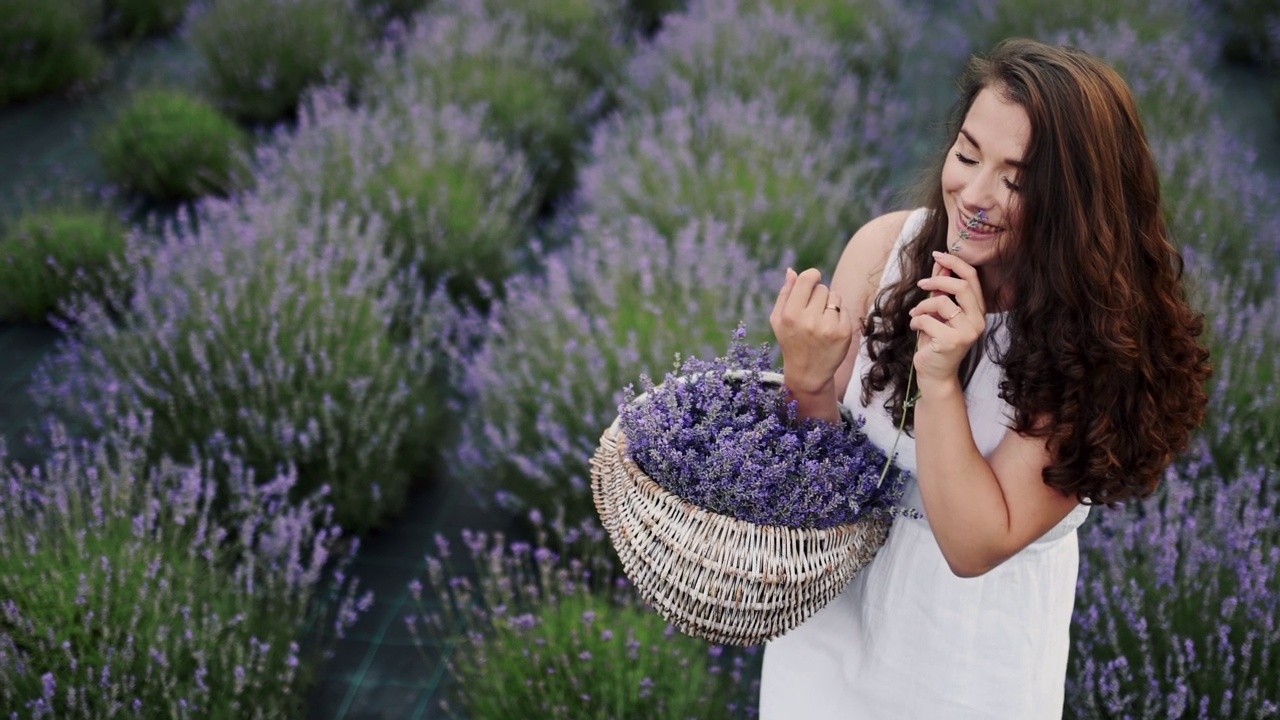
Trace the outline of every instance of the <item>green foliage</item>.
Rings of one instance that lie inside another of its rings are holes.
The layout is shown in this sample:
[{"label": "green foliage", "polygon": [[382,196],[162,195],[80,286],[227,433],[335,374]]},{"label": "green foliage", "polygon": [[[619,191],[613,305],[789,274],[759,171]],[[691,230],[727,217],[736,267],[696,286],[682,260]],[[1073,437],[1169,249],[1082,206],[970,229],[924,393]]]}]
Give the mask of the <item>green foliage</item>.
[{"label": "green foliage", "polygon": [[[97,305],[85,305],[77,314],[76,341],[48,358],[36,372],[31,394],[43,411],[76,426],[88,424],[93,432],[109,417],[150,412],[156,419],[149,452],[187,461],[193,452],[207,452],[216,438],[225,436],[233,451],[265,479],[284,463],[292,464],[299,472],[298,494],[329,486],[338,524],[357,533],[377,526],[402,507],[410,484],[440,440],[441,403],[435,376],[435,353],[423,336],[435,330],[426,298],[402,295],[396,267],[383,255],[384,238],[377,222],[362,228],[337,215],[305,218],[283,199],[272,203],[204,204],[197,231],[175,228],[158,243],[132,242],[126,253],[129,265],[139,268],[124,322],[111,322]],[[422,322],[405,342],[395,343],[389,330],[395,309],[407,306]]]},{"label": "green foliage", "polygon": [[94,9],[88,0],[4,0],[0,5],[0,78],[0,105],[60,91],[80,82],[91,80],[99,75],[103,68],[105,60],[101,52],[93,45],[91,37],[95,22]]},{"label": "green foliage", "polygon": [[[0,595],[6,599],[0,614],[0,706],[15,717],[23,706],[35,717],[86,720],[104,717],[113,706],[138,717],[199,717],[225,720],[297,717],[335,631],[351,626],[354,606],[353,586],[320,587],[330,571],[347,567],[350,557],[339,557],[332,526],[307,499],[294,508],[280,502],[281,485],[239,497],[244,521],[231,532],[210,520],[214,493],[203,468],[164,462],[149,467],[142,459],[148,428],[144,423],[93,445],[72,445],[58,428],[53,454],[38,467],[11,466],[0,441],[2,504],[0,508]],[[336,604],[341,619],[332,624],[324,620]]]},{"label": "green foliage", "polygon": [[965,0],[957,11],[975,50],[986,51],[1002,40],[1011,37],[1026,37],[1046,41],[1055,33],[1078,29],[1085,30],[1124,23],[1132,27],[1143,41],[1154,41],[1172,35],[1186,35],[1192,28],[1198,9],[1192,0],[1079,0],[1071,3],[1058,0]]},{"label": "green foliage", "polygon": [[559,718],[563,719],[741,717],[754,705],[754,686],[743,678],[749,651],[721,648],[676,632],[656,612],[643,606],[629,587],[613,583],[618,574],[593,546],[604,540],[591,531],[568,531],[569,542],[557,555],[540,543],[538,549],[519,543],[505,544],[502,535],[464,534],[477,580],[452,577],[452,560],[428,559],[428,586],[442,607],[428,609],[417,596],[424,615],[410,619],[413,632],[453,646],[446,665],[453,684],[451,709],[473,720],[504,720],[508,718]]},{"label": "green foliage", "polygon": [[616,418],[626,385],[638,382],[642,373],[661,378],[678,352],[712,358],[727,348],[732,330],[740,321],[752,330],[751,342],[768,338],[766,301],[777,292],[771,277],[748,257],[735,230],[716,222],[691,223],[667,238],[636,217],[615,225],[588,218],[580,235],[547,259],[546,277],[515,276],[508,284],[507,300],[494,305],[487,344],[464,361],[464,416],[460,442],[449,450],[449,466],[501,506],[513,509],[542,506],[554,499],[574,522],[596,514],[588,489],[588,462],[604,429]]},{"label": "green foliage", "polygon": [[[888,200],[888,178],[880,159],[866,149],[871,142],[859,136],[827,136],[801,115],[785,116],[769,103],[715,98],[699,107],[674,107],[657,116],[637,115],[612,117],[597,133],[592,161],[582,172],[582,202],[594,214],[603,218],[642,217],[669,238],[692,219],[709,217],[736,226],[749,253],[766,266],[778,267],[782,253],[794,249],[797,268],[815,267],[830,271],[848,239],[861,225],[882,211]],[[867,109],[864,119],[868,127],[883,123],[882,108]]]},{"label": "green foliage", "polygon": [[194,20],[190,40],[206,60],[210,93],[221,106],[237,118],[257,122],[272,122],[287,116],[296,108],[305,89],[317,84],[343,78],[357,84],[365,69],[366,40],[369,31],[348,0],[212,0],[207,12]]},{"label": "green foliage", "polygon": [[30,212],[22,216],[7,229],[0,244],[0,320],[34,323],[41,323],[74,293],[84,292],[103,298],[109,274],[104,272],[114,259],[123,255],[126,231],[120,220],[106,210],[80,207],[55,207]]},{"label": "green foliage", "polygon": [[433,98],[410,87],[395,92],[396,103],[348,108],[339,92],[316,92],[300,113],[298,128],[258,154],[265,171],[259,194],[274,197],[298,194],[305,212],[341,210],[364,220],[377,216],[385,222],[388,254],[402,267],[416,265],[420,280],[431,286],[447,274],[452,297],[479,302],[481,284],[497,287],[514,271],[532,222],[532,177],[521,153],[487,136],[480,111],[464,112],[454,106],[438,107]]},{"label": "green foliage", "polygon": [[250,178],[245,152],[249,143],[247,134],[212,106],[185,92],[165,90],[139,92],[98,137],[96,144],[107,172],[120,185],[153,198],[187,200],[207,195],[224,195],[243,186]]},{"label": "green foliage", "polygon": [[742,4],[747,8],[754,8],[766,3],[779,13],[792,13],[813,22],[826,40],[838,43],[851,70],[860,75],[883,73],[896,78],[902,64],[911,60],[904,45],[908,34],[919,31],[920,18],[903,10],[902,3],[897,0],[743,0]]},{"label": "green foliage", "polygon": [[109,32],[118,37],[133,39],[165,34],[171,31],[181,23],[191,3],[191,0],[102,0],[105,17],[105,24]]},{"label": "green foliage", "polygon": [[781,113],[807,116],[821,132],[857,136],[859,119],[875,115],[865,109],[883,98],[872,95],[871,88],[886,84],[851,76],[842,57],[843,45],[823,38],[812,21],[777,12],[768,7],[745,14],[735,3],[701,3],[645,46],[629,64],[627,82],[617,91],[624,115],[658,114],[680,105],[700,105],[717,96],[737,98],[746,101],[771,99]]},{"label": "green foliage", "polygon": [[561,64],[582,76],[592,88],[610,90],[619,81],[622,68],[630,49],[625,24],[626,9],[623,0],[524,0],[519,3],[512,3],[507,0],[483,0],[491,13],[514,12],[525,18],[530,32],[543,33],[564,43],[566,48]]},{"label": "green foliage", "polygon": [[495,135],[519,148],[530,161],[539,193],[535,206],[548,197],[562,197],[573,186],[576,167],[594,110],[595,92],[589,82],[563,62],[568,46],[545,33],[535,31],[524,17],[508,11],[492,17],[480,5],[455,5],[437,7],[406,38],[403,51],[383,56],[376,79],[365,89],[364,99],[373,104],[404,86],[425,87],[438,103],[487,108],[486,120]]}]

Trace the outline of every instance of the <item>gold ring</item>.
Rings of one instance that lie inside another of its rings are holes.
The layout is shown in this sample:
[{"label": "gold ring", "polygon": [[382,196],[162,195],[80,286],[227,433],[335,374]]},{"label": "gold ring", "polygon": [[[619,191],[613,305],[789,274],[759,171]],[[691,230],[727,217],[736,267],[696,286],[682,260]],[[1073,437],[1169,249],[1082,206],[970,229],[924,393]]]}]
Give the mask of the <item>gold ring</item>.
[{"label": "gold ring", "polygon": [[839,313],[842,309],[838,306],[834,305],[826,305],[826,309],[830,310],[834,310]]},{"label": "gold ring", "polygon": [[956,312],[945,320],[949,322],[959,315],[963,313],[963,308],[958,308]]}]

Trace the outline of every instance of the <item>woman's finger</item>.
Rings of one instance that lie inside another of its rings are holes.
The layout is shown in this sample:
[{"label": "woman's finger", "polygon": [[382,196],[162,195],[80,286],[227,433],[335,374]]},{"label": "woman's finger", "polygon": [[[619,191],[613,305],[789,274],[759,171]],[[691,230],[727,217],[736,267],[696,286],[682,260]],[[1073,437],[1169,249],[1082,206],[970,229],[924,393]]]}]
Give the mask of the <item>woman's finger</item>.
[{"label": "woman's finger", "polygon": [[812,304],[813,296],[817,288],[821,287],[821,272],[813,268],[809,268],[798,274],[790,295],[786,303],[786,312],[793,317],[802,317],[807,307]]},{"label": "woman's finger", "polygon": [[976,294],[971,283],[959,278],[939,276],[938,277],[926,278],[918,282],[918,286],[929,291],[931,296],[944,296],[950,298],[967,312],[979,316],[984,314],[983,306],[980,294]]},{"label": "woman's finger", "polygon": [[830,289],[824,285],[820,284],[815,286],[811,295],[809,304],[806,309],[807,312],[814,313],[819,317],[827,312],[826,306],[832,303],[829,301]]},{"label": "woman's finger", "polygon": [[918,314],[927,313],[945,321],[950,318],[957,317],[964,311],[949,295],[939,294],[925,299],[911,309],[910,315],[914,316]]},{"label": "woman's finger", "polygon": [[909,327],[921,333],[920,342],[934,341],[935,345],[945,351],[962,347],[967,350],[968,345],[961,331],[944,323],[931,314],[918,314],[911,319]]},{"label": "woman's finger", "polygon": [[[933,277],[926,280],[949,284],[939,288],[957,297],[961,306],[965,308],[966,312],[975,311],[980,315],[985,314],[985,307],[981,285],[975,268],[956,256],[934,251],[933,256],[939,265],[949,270],[954,278]],[[960,286],[953,284],[957,280],[963,282],[967,289],[967,293]],[[947,286],[955,289],[950,291],[946,290]],[[967,294],[968,298],[962,297]]]}]

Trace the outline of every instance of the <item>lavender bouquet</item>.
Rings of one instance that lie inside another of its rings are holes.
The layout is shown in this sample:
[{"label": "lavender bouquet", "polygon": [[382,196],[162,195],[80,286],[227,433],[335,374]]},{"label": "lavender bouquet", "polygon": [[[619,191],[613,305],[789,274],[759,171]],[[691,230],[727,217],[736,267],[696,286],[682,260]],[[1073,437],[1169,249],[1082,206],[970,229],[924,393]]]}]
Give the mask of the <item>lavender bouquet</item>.
[{"label": "lavender bouquet", "polygon": [[630,459],[662,488],[703,509],[757,525],[820,529],[853,523],[868,517],[886,518],[908,512],[898,506],[907,477],[862,431],[862,421],[842,406],[843,424],[839,426],[816,420],[797,420],[795,401],[788,401],[777,374],[771,373],[770,346],[748,347],[741,324],[734,334],[727,356],[713,361],[687,360],[659,386],[643,375],[644,395],[637,397],[633,387],[627,388],[618,423],[626,437]]}]

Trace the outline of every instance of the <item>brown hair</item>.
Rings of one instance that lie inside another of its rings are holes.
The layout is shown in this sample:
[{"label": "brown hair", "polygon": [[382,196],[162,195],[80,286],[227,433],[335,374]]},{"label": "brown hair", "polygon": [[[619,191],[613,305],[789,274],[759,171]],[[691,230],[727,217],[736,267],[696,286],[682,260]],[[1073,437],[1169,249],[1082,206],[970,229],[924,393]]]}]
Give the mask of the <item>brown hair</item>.
[{"label": "brown hair", "polygon": [[[999,394],[1014,410],[1012,430],[1046,439],[1052,458],[1043,473],[1045,483],[1084,502],[1109,504],[1153,493],[1168,463],[1188,446],[1191,431],[1203,421],[1207,400],[1203,386],[1210,373],[1209,354],[1199,341],[1205,320],[1188,306],[1182,282],[1183,259],[1172,244],[1162,208],[1158,175],[1132,95],[1122,78],[1106,64],[1077,49],[1013,38],[998,45],[988,56],[972,58],[961,81],[961,95],[948,120],[948,149],[979,91],[989,87],[1026,110],[1032,130],[1019,176],[1019,222],[1008,229],[1014,241],[1005,251],[1006,279],[1016,304],[999,322],[1008,323],[1008,347],[984,349],[1005,369]],[[863,401],[889,386],[885,408],[895,420],[913,424],[913,409],[903,400],[916,342],[908,311],[926,296],[914,283],[932,271],[931,251],[945,250],[948,221],[939,180],[946,151],[942,152],[920,190],[921,204],[932,210],[918,236],[905,245],[900,258],[901,278],[878,294],[865,331],[872,366],[863,381]]]}]

